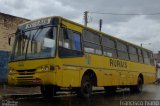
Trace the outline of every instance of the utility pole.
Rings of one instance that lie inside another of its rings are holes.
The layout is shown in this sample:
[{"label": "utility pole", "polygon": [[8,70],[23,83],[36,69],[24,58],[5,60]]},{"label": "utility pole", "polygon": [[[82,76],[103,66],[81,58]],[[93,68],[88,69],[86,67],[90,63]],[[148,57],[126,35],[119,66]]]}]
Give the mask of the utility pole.
[{"label": "utility pole", "polygon": [[87,26],[88,20],[88,11],[85,11],[84,14],[84,25]]},{"label": "utility pole", "polygon": [[99,22],[99,31],[101,31],[102,27],[102,19],[100,19]]}]

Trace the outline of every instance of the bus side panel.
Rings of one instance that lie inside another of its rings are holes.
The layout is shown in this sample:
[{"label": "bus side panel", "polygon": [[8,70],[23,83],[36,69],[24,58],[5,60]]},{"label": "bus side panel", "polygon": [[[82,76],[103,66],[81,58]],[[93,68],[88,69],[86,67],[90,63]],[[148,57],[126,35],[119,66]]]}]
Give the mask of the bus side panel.
[{"label": "bus side panel", "polygon": [[[147,70],[143,73],[144,79],[144,84],[146,84],[153,83],[156,79],[156,68],[152,66],[147,65],[146,67],[145,65],[145,70]],[[152,71],[151,72],[151,70],[152,70]]]},{"label": "bus side panel", "polygon": [[120,75],[119,77],[120,73],[118,70],[111,70],[112,72],[112,76],[113,74],[112,79],[112,85],[115,86],[119,85],[120,83]]},{"label": "bus side panel", "polygon": [[103,69],[103,67],[108,64],[104,62],[104,57],[100,55],[89,54],[90,56],[90,61],[88,65],[89,68],[90,66],[95,73],[96,73],[97,81],[97,86],[104,86],[104,82],[106,82],[106,83],[111,81],[111,79],[104,79],[104,72],[108,71],[106,70]]},{"label": "bus side panel", "polygon": [[67,67],[65,69],[64,67],[63,73],[63,77],[62,75],[63,79],[63,87],[79,87],[80,86],[79,73],[80,69],[79,71],[78,69],[74,67],[69,67],[71,68]]},{"label": "bus side panel", "polygon": [[56,75],[57,85],[63,87],[79,87],[80,85],[80,72],[82,69],[82,67],[80,67],[84,64],[82,64],[84,61],[84,57],[76,57],[72,58],[58,58],[58,60],[57,67],[58,65],[59,69],[57,69]]},{"label": "bus side panel", "polygon": [[60,71],[59,68],[56,72],[56,85],[59,86],[63,86],[63,75],[62,77],[63,73],[61,69]]}]

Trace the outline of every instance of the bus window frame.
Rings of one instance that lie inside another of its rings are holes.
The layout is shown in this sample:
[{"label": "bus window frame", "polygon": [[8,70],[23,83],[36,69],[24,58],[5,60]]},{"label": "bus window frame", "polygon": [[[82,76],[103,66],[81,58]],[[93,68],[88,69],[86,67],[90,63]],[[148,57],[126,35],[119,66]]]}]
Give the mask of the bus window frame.
[{"label": "bus window frame", "polygon": [[[61,58],[70,58],[83,57],[84,55],[83,45],[82,42],[83,44],[82,39],[82,33],[69,28],[65,25],[64,24],[60,26],[59,29],[59,34],[57,42],[58,40],[58,46],[57,51],[58,49],[58,56]],[[65,29],[66,30],[71,30],[74,34],[74,32],[79,34],[80,36],[80,41],[81,51],[71,49],[63,47],[64,38],[62,38],[62,46],[60,46],[60,43],[59,43],[61,39],[59,38],[62,37],[61,33],[62,35],[62,31],[60,31]],[[74,53],[76,52],[79,53],[77,52],[81,53],[78,55],[74,55],[66,56],[68,55],[64,56],[66,55],[60,55],[60,50],[63,49],[64,49],[68,51],[73,51]]]},{"label": "bus window frame", "polygon": [[[103,56],[103,52],[102,41],[102,35],[101,37],[102,34],[96,32],[86,28],[84,28],[82,32],[83,48],[84,53],[92,54],[96,55]],[[94,44],[100,46],[101,50],[101,54],[94,53],[90,52],[86,52],[85,49],[85,45],[84,44],[85,42],[88,43]],[[88,31],[92,33],[97,34],[99,37],[99,44],[95,42],[88,41],[84,39],[84,31]]]},{"label": "bus window frame", "polygon": [[[135,62],[139,62],[139,57],[137,49],[137,47],[133,45],[128,45],[128,51],[129,57],[130,59],[128,60]],[[137,60],[135,60],[131,59],[131,56],[134,56],[132,55],[137,56]],[[130,52],[130,48],[134,48],[135,49],[135,53],[134,54],[131,50]]]},{"label": "bus window frame", "polygon": [[[118,40],[116,40],[116,44],[117,54],[117,58],[120,59],[130,61],[130,59],[128,49],[128,44],[122,41]],[[117,44],[118,46],[118,42],[125,46],[126,46],[126,51],[120,50],[119,51]],[[126,58],[122,58],[120,57],[118,52],[122,52],[126,54],[128,56],[127,60]]]},{"label": "bus window frame", "polygon": [[[116,44],[116,40],[111,38],[108,36],[102,34],[101,39],[102,50],[102,54],[107,57],[114,58],[118,58],[117,49]],[[104,48],[109,48],[107,49],[115,50],[116,57],[111,56],[113,57],[111,57],[104,54]],[[103,43],[103,39],[104,41],[103,37],[105,37],[110,40],[114,42],[114,49],[113,47],[105,46]]]}]

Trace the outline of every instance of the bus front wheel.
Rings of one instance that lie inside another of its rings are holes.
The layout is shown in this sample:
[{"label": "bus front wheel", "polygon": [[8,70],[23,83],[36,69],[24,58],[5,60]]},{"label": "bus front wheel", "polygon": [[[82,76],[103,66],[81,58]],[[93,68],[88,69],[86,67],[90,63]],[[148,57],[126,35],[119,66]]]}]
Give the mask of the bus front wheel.
[{"label": "bus front wheel", "polygon": [[91,96],[92,92],[92,81],[89,76],[90,75],[86,75],[84,76],[83,76],[81,84],[81,87],[76,90],[78,91],[76,91],[78,96],[86,98],[89,98]]}]

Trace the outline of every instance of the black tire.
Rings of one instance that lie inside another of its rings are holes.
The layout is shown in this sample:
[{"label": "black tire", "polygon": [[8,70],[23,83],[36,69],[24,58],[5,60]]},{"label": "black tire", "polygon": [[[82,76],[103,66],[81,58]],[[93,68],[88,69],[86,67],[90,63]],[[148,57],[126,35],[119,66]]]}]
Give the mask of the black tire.
[{"label": "black tire", "polygon": [[140,93],[143,91],[143,81],[141,77],[138,77],[137,84],[138,85],[132,86],[131,85],[130,90],[131,92]]},{"label": "black tire", "polygon": [[116,93],[117,87],[107,86],[108,87],[104,87],[105,91],[106,94],[111,95]]},{"label": "black tire", "polygon": [[40,86],[41,93],[43,96],[43,97],[47,98],[51,98],[56,95],[56,88],[52,85],[47,85],[43,86]]},{"label": "black tire", "polygon": [[89,76],[88,75],[84,75],[86,76],[83,76],[81,83],[81,87],[77,89],[76,94],[77,92],[77,95],[83,98],[89,98],[91,96],[92,92],[92,82]]}]

